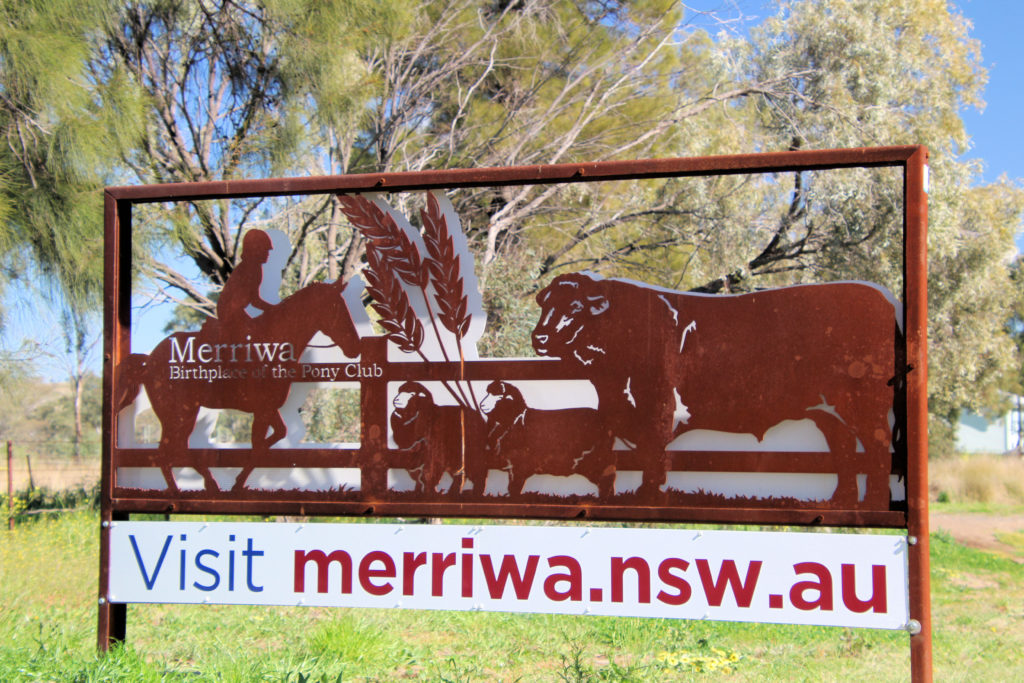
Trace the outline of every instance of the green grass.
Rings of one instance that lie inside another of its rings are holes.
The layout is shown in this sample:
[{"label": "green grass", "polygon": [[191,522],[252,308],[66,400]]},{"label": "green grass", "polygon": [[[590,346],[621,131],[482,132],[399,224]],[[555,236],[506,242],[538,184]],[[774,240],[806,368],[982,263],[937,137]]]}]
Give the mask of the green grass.
[{"label": "green grass", "polygon": [[1005,544],[1011,547],[1014,555],[1024,561],[1024,530],[1019,531],[995,534],[996,539]]},{"label": "green grass", "polygon": [[1024,514],[1024,504],[1017,503],[1007,504],[1002,504],[975,502],[942,502],[930,501],[929,506],[930,511],[941,513],[967,513],[1011,515]]},{"label": "green grass", "polygon": [[[385,610],[158,605],[130,605],[127,644],[102,657],[95,652],[98,523],[95,512],[22,522],[13,532],[0,532],[0,681],[265,681],[287,683],[411,680],[444,681],[647,681],[678,680],[781,681],[906,680],[909,676],[909,638],[903,633],[847,629],[650,619]],[[937,533],[932,539],[935,678],[944,681],[1024,680],[1024,566],[1003,557],[966,548]]]}]

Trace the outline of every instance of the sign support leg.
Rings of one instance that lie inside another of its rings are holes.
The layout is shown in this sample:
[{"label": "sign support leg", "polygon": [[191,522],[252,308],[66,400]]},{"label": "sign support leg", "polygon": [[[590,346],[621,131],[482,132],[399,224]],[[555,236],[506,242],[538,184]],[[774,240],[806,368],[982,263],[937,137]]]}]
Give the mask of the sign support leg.
[{"label": "sign support leg", "polygon": [[928,562],[929,544],[927,532],[922,536],[918,536],[916,544],[909,547],[910,599],[910,614],[915,623],[910,638],[911,660],[911,681],[924,683],[932,681],[932,647],[930,601],[930,578],[928,574]]},{"label": "sign support leg", "polygon": [[101,516],[100,543],[100,558],[97,637],[97,645],[100,652],[108,652],[111,646],[125,641],[127,622],[127,603],[109,603],[110,534],[111,522],[130,518],[127,514],[112,514],[106,510]]},{"label": "sign support leg", "polygon": [[912,543],[909,548],[909,599],[910,615],[917,623],[911,634],[911,673],[913,682],[932,681],[928,485],[927,330],[927,149],[919,148],[906,163],[904,186],[904,293],[907,360],[910,371],[907,376],[907,454],[909,471],[907,497],[908,510],[907,531]]}]

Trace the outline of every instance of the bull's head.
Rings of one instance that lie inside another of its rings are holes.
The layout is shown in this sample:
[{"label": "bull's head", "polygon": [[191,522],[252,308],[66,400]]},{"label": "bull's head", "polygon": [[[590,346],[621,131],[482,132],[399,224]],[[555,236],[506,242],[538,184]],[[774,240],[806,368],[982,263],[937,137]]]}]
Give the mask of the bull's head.
[{"label": "bull's head", "polygon": [[609,307],[608,300],[601,290],[600,281],[585,273],[572,273],[557,277],[537,295],[537,301],[541,308],[540,318],[532,333],[532,344],[537,354],[565,358],[572,356],[575,350],[585,348],[584,332],[587,322],[605,313]]}]

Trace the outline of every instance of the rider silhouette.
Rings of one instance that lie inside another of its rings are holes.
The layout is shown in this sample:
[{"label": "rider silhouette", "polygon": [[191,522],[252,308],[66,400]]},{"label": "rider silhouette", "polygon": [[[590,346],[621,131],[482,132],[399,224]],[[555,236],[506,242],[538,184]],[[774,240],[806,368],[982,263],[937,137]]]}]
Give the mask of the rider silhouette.
[{"label": "rider silhouette", "polygon": [[253,229],[244,235],[241,259],[232,271],[221,291],[217,304],[217,327],[222,330],[245,329],[253,319],[246,311],[247,306],[252,306],[264,313],[273,306],[261,297],[259,292],[263,276],[262,267],[268,260],[273,245],[270,237],[265,231]]}]

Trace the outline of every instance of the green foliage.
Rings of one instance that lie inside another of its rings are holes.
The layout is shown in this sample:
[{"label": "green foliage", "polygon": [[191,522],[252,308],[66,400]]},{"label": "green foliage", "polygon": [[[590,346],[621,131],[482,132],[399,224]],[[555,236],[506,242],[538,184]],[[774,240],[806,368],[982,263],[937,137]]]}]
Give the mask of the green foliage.
[{"label": "green foliage", "polygon": [[7,143],[0,148],[0,252],[10,258],[26,251],[47,276],[52,278],[72,299],[96,303],[102,280],[102,200],[100,191],[112,167],[123,135],[137,119],[131,97],[119,96],[117,103],[102,101],[101,94],[91,87],[84,61],[94,47],[88,38],[99,34],[109,3],[104,0],[67,1],[6,3],[0,13],[0,99],[0,128]]},{"label": "green foliage", "polygon": [[220,443],[246,443],[250,442],[252,430],[253,417],[251,413],[233,410],[220,410],[213,431],[213,440]]},{"label": "green foliage", "polygon": [[[27,414],[30,420],[37,421],[41,426],[38,437],[50,444],[48,450],[51,455],[69,456],[74,455],[75,436],[74,421],[74,393],[58,396],[56,400],[44,403]],[[102,425],[102,394],[101,379],[90,373],[83,378],[82,407],[82,418],[83,428],[80,455],[88,457],[100,457],[100,437]]]},{"label": "green foliage", "polygon": [[[22,522],[29,518],[29,513],[35,513],[47,511],[64,511],[81,508],[95,510],[99,509],[100,495],[100,488],[98,483],[88,487],[81,485],[67,489],[53,490],[46,487],[38,487],[15,492],[11,500],[11,514],[17,521]],[[8,495],[4,492],[0,497],[0,512],[6,513],[8,509]]]},{"label": "green foliage", "polygon": [[489,270],[487,283],[483,286],[483,304],[487,314],[487,323],[484,335],[477,346],[481,357],[528,357],[533,355],[529,333],[537,322],[538,312],[534,298],[542,283],[536,279],[536,266],[531,254],[518,253],[496,262]]},{"label": "green foliage", "polygon": [[[986,77],[978,42],[968,36],[968,24],[943,0],[907,0],[887,4],[883,10],[868,2],[820,2],[782,3],[780,13],[755,32],[755,43],[764,46],[755,62],[760,73],[795,72],[789,96],[764,98],[762,112],[766,126],[800,146],[831,147],[885,144],[927,144],[930,150],[929,245],[930,409],[934,414],[953,421],[961,406],[993,405],[996,391],[1017,362],[1003,329],[1013,293],[1007,279],[1014,234],[1020,229],[1024,195],[1021,189],[1004,181],[980,187],[977,163],[961,159],[969,144],[958,112],[965,106],[979,106]],[[875,263],[876,280],[891,286],[900,255],[898,241],[862,253]],[[898,221],[898,214],[878,212],[886,205],[898,206],[894,198],[882,203],[867,197],[860,212],[839,223],[867,229],[877,220]],[[861,256],[856,249],[840,249],[827,262],[830,277],[842,276]],[[843,195],[830,187],[827,196]]]},{"label": "green foliage", "polygon": [[[74,396],[72,383],[50,383],[31,378],[24,378],[0,389],[0,440],[11,440],[16,457],[23,462],[24,455],[67,457],[75,455]],[[102,395],[99,378],[90,374],[84,377],[85,387],[82,406],[83,427],[79,455],[87,457],[99,457]]]},{"label": "green foliage", "polygon": [[1024,568],[1012,559],[995,553],[983,552],[969,548],[953,540],[951,536],[942,532],[932,535],[930,546],[932,561],[937,567],[939,576],[949,577],[952,573],[970,571],[995,572],[1006,573],[999,578],[1001,582],[1013,581],[1015,577],[1024,577]]},{"label": "green foliage", "polygon": [[[993,406],[1001,390],[1018,383],[1017,326],[1007,327],[1007,312],[1024,298],[1010,278],[1013,239],[1024,211],[1024,189],[1006,180],[983,186],[958,112],[981,103],[986,74],[968,24],[948,0],[835,0],[777,1],[774,13],[749,33],[712,35],[695,27],[684,4],[665,0],[595,3],[542,0],[514,3],[479,0],[411,3],[366,0],[270,0],[260,3],[60,1],[5,3],[0,15],[0,126],[8,143],[0,149],[0,253],[16,275],[31,261],[62,287],[73,309],[87,311],[97,300],[101,271],[100,188],[106,183],[201,181],[286,175],[335,174],[922,143],[931,150],[929,260],[930,410],[949,423],[963,406]],[[533,292],[558,271],[584,269],[704,292],[738,291],[814,280],[869,279],[900,291],[902,179],[890,169],[861,169],[802,174],[463,190],[452,195],[478,263],[492,329],[480,347],[487,353],[528,354]],[[330,197],[193,202],[138,208],[134,239],[140,276],[186,304],[176,322],[192,327],[215,310],[216,295],[238,260],[242,234],[251,227],[282,229],[294,243],[283,282],[288,292],[318,279],[354,276],[366,247]],[[168,254],[185,253],[199,276],[185,276]],[[413,217],[417,198],[395,197],[394,206]]]},{"label": "green foliage", "polygon": [[359,675],[373,669],[394,670],[410,663],[411,655],[402,638],[380,629],[378,624],[368,623],[355,614],[350,615],[318,625],[308,637],[308,647],[312,655],[340,662],[351,675]]},{"label": "green foliage", "polygon": [[348,389],[316,389],[310,393],[300,411],[301,418],[306,429],[305,441],[318,443],[335,442],[359,443],[360,439],[360,393],[358,387]]}]

